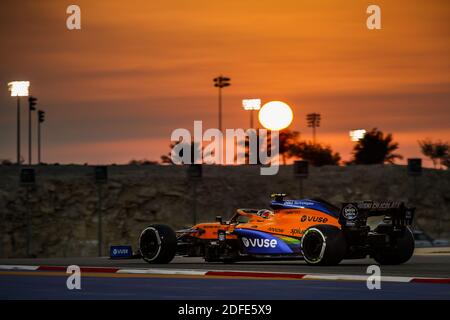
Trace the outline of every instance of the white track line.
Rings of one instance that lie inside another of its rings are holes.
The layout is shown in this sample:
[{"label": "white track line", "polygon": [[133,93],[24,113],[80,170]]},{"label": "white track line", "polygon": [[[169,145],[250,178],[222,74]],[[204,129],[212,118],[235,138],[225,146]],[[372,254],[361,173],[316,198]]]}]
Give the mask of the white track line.
[{"label": "white track line", "polygon": [[35,266],[17,265],[0,265],[0,270],[17,270],[30,271],[34,271],[38,269],[39,267],[40,266]]},{"label": "white track line", "polygon": [[177,269],[120,269],[115,273],[126,274],[152,274],[173,275],[204,275],[208,272],[206,271],[195,270]]},{"label": "white track line", "polygon": [[[121,269],[117,271],[117,273],[126,274],[151,274],[174,275],[201,275],[208,276],[208,272],[218,272],[223,273],[226,277],[229,272],[231,277],[238,276],[240,272],[242,275],[258,277],[260,273],[265,275],[270,274],[274,277],[286,274],[282,272],[269,272],[255,271],[233,270],[208,270],[204,271],[200,270],[176,269]],[[367,281],[369,275],[357,275],[335,274],[313,274],[291,273],[286,273],[293,275],[303,275],[302,280],[331,280],[354,281]],[[411,282],[414,277],[404,277],[382,276],[380,281],[393,282],[402,282],[404,283]]]},{"label": "white track line", "polygon": [[[335,274],[307,274],[301,279],[314,280],[335,280],[358,281],[367,281],[369,275],[366,276],[362,275],[355,275]],[[402,277],[386,276],[382,276],[381,279],[382,282],[410,282],[415,277]]]}]

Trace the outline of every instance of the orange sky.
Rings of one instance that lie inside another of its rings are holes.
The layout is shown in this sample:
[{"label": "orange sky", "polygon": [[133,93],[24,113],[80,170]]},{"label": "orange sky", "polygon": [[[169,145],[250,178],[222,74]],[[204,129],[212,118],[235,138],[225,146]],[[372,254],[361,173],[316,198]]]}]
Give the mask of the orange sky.
[{"label": "orange sky", "polygon": [[[0,158],[15,159],[15,102],[8,96],[7,82],[13,80],[31,80],[32,94],[38,97],[39,107],[46,110],[44,162],[125,163],[134,158],[158,160],[160,155],[167,152],[171,132],[176,128],[192,128],[193,120],[204,120],[204,127],[217,127],[217,94],[211,79],[222,73],[232,78],[232,85],[224,91],[224,126],[231,128],[247,128],[249,115],[241,109],[241,99],[251,97],[288,102],[293,108],[295,116],[292,128],[301,131],[303,139],[312,136],[304,120],[307,112],[322,113],[322,126],[318,131],[319,141],[329,144],[348,160],[352,147],[347,134],[349,129],[377,127],[393,134],[404,157],[421,156],[416,140],[426,138],[450,140],[450,1],[334,1],[330,0],[228,1],[169,0],[161,1],[17,1],[1,0],[0,5],[0,135]],[[65,25],[66,7],[72,3],[79,4],[82,12],[82,31],[68,31]],[[366,28],[366,9],[369,4],[378,4],[382,10],[382,30],[372,32]],[[22,153],[26,156],[25,127]],[[22,120],[27,119],[24,107]]]}]

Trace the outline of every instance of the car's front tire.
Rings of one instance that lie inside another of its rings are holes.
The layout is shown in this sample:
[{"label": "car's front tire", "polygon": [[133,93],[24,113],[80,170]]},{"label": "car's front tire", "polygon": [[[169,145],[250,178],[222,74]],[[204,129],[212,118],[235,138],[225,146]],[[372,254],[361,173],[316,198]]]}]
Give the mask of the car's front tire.
[{"label": "car's front tire", "polygon": [[301,248],[304,260],[310,265],[336,265],[340,263],[345,256],[347,249],[346,241],[342,232],[339,228],[329,225],[317,225],[307,229],[303,235],[301,242]]},{"label": "car's front tire", "polygon": [[176,234],[170,226],[159,224],[154,224],[143,230],[139,238],[139,250],[142,257],[146,262],[153,264],[165,264],[171,262],[176,254],[177,242]]}]

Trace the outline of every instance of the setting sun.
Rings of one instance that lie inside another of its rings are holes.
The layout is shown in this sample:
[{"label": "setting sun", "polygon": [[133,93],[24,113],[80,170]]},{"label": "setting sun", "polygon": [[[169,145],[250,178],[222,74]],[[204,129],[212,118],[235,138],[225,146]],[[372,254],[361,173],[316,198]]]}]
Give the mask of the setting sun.
[{"label": "setting sun", "polygon": [[293,119],[293,113],[291,108],[286,103],[279,101],[272,101],[265,104],[261,109],[259,113],[259,121],[263,127],[270,130],[277,131],[287,128],[291,123]]}]

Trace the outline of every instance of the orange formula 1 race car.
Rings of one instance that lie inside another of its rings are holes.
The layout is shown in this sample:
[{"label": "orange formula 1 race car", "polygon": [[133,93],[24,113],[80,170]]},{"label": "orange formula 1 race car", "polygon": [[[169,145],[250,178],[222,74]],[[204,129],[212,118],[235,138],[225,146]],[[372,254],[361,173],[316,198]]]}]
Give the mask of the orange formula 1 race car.
[{"label": "orange formula 1 race car", "polygon": [[381,264],[401,264],[409,260],[414,250],[414,239],[409,226],[413,221],[414,208],[407,208],[404,203],[391,201],[366,201],[345,203],[339,208],[325,201],[319,199],[285,200],[285,194],[275,194],[270,205],[271,209],[238,209],[229,221],[223,221],[221,217],[216,217],[216,222],[198,224],[188,229],[173,231],[168,225],[156,224],[152,225],[143,230],[139,239],[139,247],[142,258],[149,263],[169,263],[176,255],[204,257],[206,262],[215,262],[219,261],[227,263],[246,260],[271,259],[304,259],[309,265],[337,265],[344,259],[354,259],[371,257]]}]

